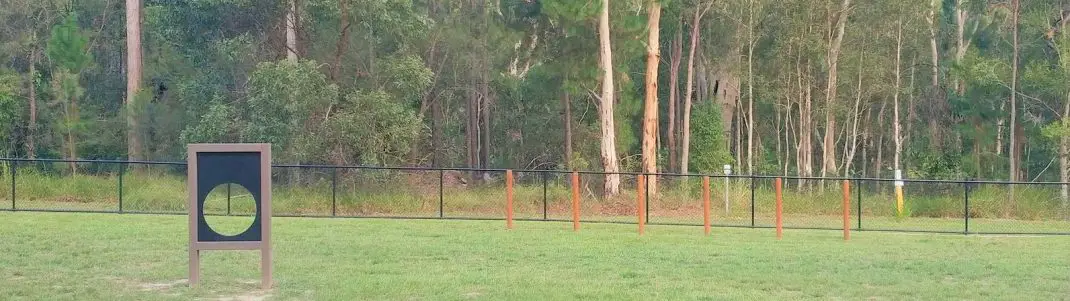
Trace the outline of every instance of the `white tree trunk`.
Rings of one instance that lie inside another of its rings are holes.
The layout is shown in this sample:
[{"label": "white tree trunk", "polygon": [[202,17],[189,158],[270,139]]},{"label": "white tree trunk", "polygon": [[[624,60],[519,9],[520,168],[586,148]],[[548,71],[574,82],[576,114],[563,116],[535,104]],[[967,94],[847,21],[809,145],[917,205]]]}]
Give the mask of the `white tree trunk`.
[{"label": "white tree trunk", "polygon": [[614,80],[611,41],[609,22],[609,0],[603,0],[599,24],[601,64],[604,71],[603,77],[601,103],[599,107],[602,138],[601,143],[601,154],[604,171],[608,173],[604,185],[604,196],[610,196],[618,194],[620,180],[618,159],[615,147],[614,102]]},{"label": "white tree trunk", "polygon": [[681,154],[681,173],[689,173],[690,138],[690,117],[691,113],[694,76],[694,71],[695,57],[702,12],[700,8],[695,7],[691,33],[685,84],[685,91],[682,104],[684,105]]},{"label": "white tree trunk", "polygon": [[938,113],[931,114],[929,122],[930,140],[930,148],[938,150],[942,148],[941,130],[939,127],[939,122],[937,116],[941,110],[938,106],[943,106],[937,103],[937,94],[939,90],[939,53],[937,39],[937,32],[938,26],[936,16],[937,18],[938,2],[933,0],[927,16],[925,18],[929,25],[932,75],[931,76],[930,98],[932,107],[929,110],[936,110]]},{"label": "white tree trunk", "polygon": [[895,66],[895,80],[893,92],[893,134],[894,146],[893,169],[897,170],[901,170],[900,160],[902,149],[902,136],[900,130],[901,126],[899,110],[900,107],[899,102],[901,79],[901,66],[902,38],[902,21],[900,20],[897,24],[896,49]]},{"label": "white tree trunk", "polygon": [[287,59],[290,61],[296,61],[298,57],[297,54],[296,21],[296,0],[287,0],[288,4],[288,9],[285,17],[286,45]]},{"label": "white tree trunk", "polygon": [[863,40],[858,62],[858,74],[856,90],[856,97],[851,117],[852,118],[851,131],[848,139],[844,139],[844,155],[842,175],[846,177],[850,176],[852,164],[856,155],[858,146],[859,131],[858,130],[862,112],[860,110],[862,99],[863,70],[865,47],[865,38]]},{"label": "white tree trunk", "polygon": [[832,109],[837,97],[837,91],[838,59],[844,34],[850,0],[843,0],[836,22],[836,31],[830,42],[827,58],[828,62],[828,79],[826,91],[826,125],[823,146],[823,161],[822,176],[837,173],[835,141],[836,127],[836,121]]},{"label": "white tree trunk", "polygon": [[[1070,181],[1070,137],[1063,135],[1060,139],[1060,181],[1065,183]],[[1061,185],[1061,194],[1062,206],[1067,207],[1070,203],[1070,185]],[[1063,115],[1064,120],[1060,120],[1065,124],[1066,120],[1070,120],[1065,118],[1070,118],[1070,94],[1069,92],[1065,101]]]},{"label": "white tree trunk", "polygon": [[[1018,155],[1018,144],[1017,129],[1018,125],[1017,116],[1017,105],[1016,100],[1018,76],[1019,46],[1018,28],[1019,18],[1019,8],[1020,4],[1019,0],[1013,0],[1013,9],[1012,16],[1013,20],[1012,37],[1013,56],[1012,57],[1012,71],[1010,103],[1009,132],[1010,136],[1009,143],[1009,159],[1010,157],[1009,177],[1010,181],[1015,181],[1019,180],[1018,172],[1019,168]],[[1012,199],[1013,203],[1013,191],[1014,185],[1011,185]]]},{"label": "white tree trunk", "polygon": [[754,174],[754,123],[755,119],[754,110],[754,96],[753,83],[754,79],[753,72],[753,59],[755,46],[754,29],[754,0],[750,0],[748,14],[748,54],[747,58],[748,78],[748,102],[747,129],[747,168],[748,174]]}]

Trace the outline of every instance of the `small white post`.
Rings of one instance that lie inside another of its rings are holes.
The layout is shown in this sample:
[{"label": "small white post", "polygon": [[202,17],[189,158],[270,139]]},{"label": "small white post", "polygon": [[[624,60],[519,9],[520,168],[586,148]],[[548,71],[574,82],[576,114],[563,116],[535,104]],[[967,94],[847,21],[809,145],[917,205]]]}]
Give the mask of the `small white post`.
[{"label": "small white post", "polygon": [[[729,177],[724,178],[725,183],[724,194],[724,199],[725,213],[727,217],[730,213],[729,189]],[[723,166],[723,171],[725,176],[731,175],[732,169],[731,165],[727,164]]]}]

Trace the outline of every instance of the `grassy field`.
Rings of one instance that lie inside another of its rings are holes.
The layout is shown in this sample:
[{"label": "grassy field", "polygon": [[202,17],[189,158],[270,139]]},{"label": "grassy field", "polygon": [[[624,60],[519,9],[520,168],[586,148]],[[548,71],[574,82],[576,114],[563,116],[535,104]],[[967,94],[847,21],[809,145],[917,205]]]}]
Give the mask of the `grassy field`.
[{"label": "grassy field", "polygon": [[[282,218],[274,219],[277,287],[268,291],[258,290],[257,252],[207,252],[203,258],[203,285],[193,290],[186,287],[186,218],[181,216],[0,212],[0,290],[5,300],[468,300],[733,300],[784,299],[1047,300],[1070,299],[1070,237],[1055,236],[1037,237],[976,236],[859,232],[847,243],[834,231],[788,230],[783,241],[776,241],[771,230],[717,228],[711,237],[703,236],[699,227],[651,226],[644,237],[637,236],[633,225],[587,224],[576,234],[567,223],[519,222],[514,230],[504,230],[502,222],[468,221]],[[239,222],[234,217],[222,222]]]}]

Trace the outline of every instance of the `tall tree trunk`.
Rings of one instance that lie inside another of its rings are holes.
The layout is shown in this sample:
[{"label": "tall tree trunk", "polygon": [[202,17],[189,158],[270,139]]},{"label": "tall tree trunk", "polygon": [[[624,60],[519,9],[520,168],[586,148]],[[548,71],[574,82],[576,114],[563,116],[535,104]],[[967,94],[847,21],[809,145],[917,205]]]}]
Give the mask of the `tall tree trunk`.
[{"label": "tall tree trunk", "polygon": [[748,174],[754,174],[753,166],[754,164],[754,123],[755,119],[754,110],[754,96],[753,83],[754,79],[753,72],[753,59],[755,46],[754,29],[754,0],[750,0],[748,14],[748,50],[747,63],[748,73],[748,104],[747,127],[747,168]]},{"label": "tall tree trunk", "polygon": [[292,61],[296,61],[298,57],[297,55],[296,20],[296,0],[287,0],[288,9],[285,18],[286,51],[287,55],[287,60]]},{"label": "tall tree trunk", "polygon": [[571,171],[574,170],[573,161],[573,143],[571,101],[570,93],[566,89],[562,89],[563,93],[564,126],[565,136],[565,165],[567,169]]},{"label": "tall tree trunk", "polygon": [[694,76],[695,62],[695,57],[699,35],[700,22],[703,13],[703,9],[699,7],[695,7],[694,15],[691,28],[690,45],[685,86],[685,92],[683,100],[684,111],[683,114],[683,121],[681,159],[680,173],[689,173],[690,135],[690,125]]},{"label": "tall tree trunk", "polygon": [[907,106],[907,116],[905,124],[905,137],[904,141],[909,145],[913,140],[913,125],[916,119],[915,98],[916,92],[915,88],[916,70],[917,56],[916,54],[911,58],[910,71],[910,85],[908,89],[908,94],[909,96]]},{"label": "tall tree trunk", "polygon": [[[336,82],[340,79],[342,68],[342,58],[348,46],[349,42],[348,35],[351,24],[349,19],[348,0],[339,0],[340,20],[339,26],[340,30],[339,37],[336,43],[336,48],[334,56],[334,61],[331,69],[331,79]],[[434,46],[432,46],[432,53],[428,55],[433,57]]]},{"label": "tall tree trunk", "polygon": [[[963,2],[965,0],[954,0],[954,14],[956,26],[956,50],[954,59],[956,63],[960,63],[965,56],[968,49],[971,43],[969,37],[973,33],[967,34],[966,31],[966,24],[968,20],[969,13]],[[960,95],[964,95],[965,91],[965,82],[961,79],[955,79],[954,84],[956,94]]]},{"label": "tall tree trunk", "polygon": [[[129,160],[138,160],[143,159],[141,142],[139,138],[140,132],[136,99],[141,87],[142,74],[141,43],[141,0],[126,0],[127,81],[126,98],[127,148]],[[73,147],[71,153],[74,154]]]},{"label": "tall tree trunk", "polygon": [[681,16],[677,33],[672,43],[672,54],[670,60],[670,79],[668,113],[668,127],[666,130],[669,155],[669,171],[674,172],[678,171],[678,159],[679,151],[677,137],[678,128],[677,121],[679,97],[678,93],[679,85],[679,75],[683,43],[682,39],[683,35],[683,16]]},{"label": "tall tree trunk", "polygon": [[604,171],[608,173],[604,185],[604,196],[610,196],[618,194],[620,181],[619,174],[619,165],[617,160],[614,118],[614,79],[611,40],[609,22],[609,0],[603,0],[599,22],[600,54],[601,64],[604,71],[603,76],[601,103],[599,107],[602,137],[601,142],[601,154]]},{"label": "tall tree trunk", "polygon": [[[872,143],[871,138],[870,122],[865,122],[867,123],[863,123],[862,143],[862,148],[861,161],[860,165],[862,169],[861,172],[862,177],[869,177],[868,169],[869,163],[868,149],[870,148]],[[865,114],[867,119],[867,120],[871,120],[872,114],[872,110],[867,110]]]},{"label": "tall tree trunk", "polygon": [[[875,161],[875,175],[879,178],[881,177],[883,170],[883,149],[884,135],[878,132],[877,151]],[[881,106],[878,115],[878,120],[877,124],[884,124],[884,118],[887,101],[881,101]]]},{"label": "tall tree trunk", "polygon": [[[647,60],[645,79],[645,93],[642,141],[642,162],[643,172],[651,174],[657,172],[657,150],[655,145],[657,135],[658,91],[657,80],[658,82],[659,51],[660,39],[659,35],[661,6],[657,0],[651,0],[649,4],[648,25]],[[655,196],[657,192],[657,180],[655,175],[647,175],[646,179],[649,183],[646,187],[648,193]]]},{"label": "tall tree trunk", "polygon": [[835,174],[837,173],[835,141],[836,127],[836,121],[832,109],[836,101],[837,94],[838,59],[844,34],[850,0],[843,0],[840,11],[837,15],[835,33],[830,42],[828,54],[828,77],[826,99],[826,124],[823,147],[823,162],[822,175],[823,177],[830,173]]},{"label": "tall tree trunk", "polygon": [[[489,168],[489,156],[491,140],[491,103],[493,99],[489,86],[490,77],[490,69],[488,60],[490,60],[488,39],[480,39],[481,43],[480,47],[481,55],[479,59],[479,88],[481,96],[480,109],[481,123],[482,127],[480,130],[481,135],[479,152],[480,156],[480,168],[485,169]],[[482,0],[480,7],[481,7],[482,32],[484,35],[489,33],[489,19],[488,0]]]},{"label": "tall tree trunk", "polygon": [[800,78],[799,87],[803,94],[802,103],[800,110],[800,133],[799,137],[801,148],[802,163],[801,176],[806,177],[813,176],[813,140],[814,136],[813,127],[812,99],[813,97],[812,88],[813,80],[810,68],[810,62],[808,58],[806,62],[805,84],[802,80],[802,71],[800,71]]},{"label": "tall tree trunk", "polygon": [[[479,115],[479,95],[475,88],[468,89],[468,99],[466,105],[466,132],[465,136],[466,142],[466,167],[473,168],[478,167],[479,163],[478,149],[479,129],[478,125]],[[474,78],[474,70],[469,70],[469,74]],[[474,172],[471,177],[475,178]]]},{"label": "tall tree trunk", "polygon": [[29,87],[29,122],[27,138],[27,151],[29,159],[36,159],[36,148],[37,116],[37,99],[36,66],[38,59],[38,54],[36,45],[32,45],[29,64],[29,80],[27,80]]},{"label": "tall tree trunk", "polygon": [[[1009,141],[1010,145],[1009,153],[1010,161],[1009,180],[1014,181],[1019,180],[1019,169],[1018,128],[1016,95],[1017,93],[1019,44],[1018,29],[1020,4],[1019,0],[1012,0],[1013,9],[1012,16],[1013,20],[1012,31],[1012,45],[1013,49],[1012,64],[1012,72],[1010,104],[1010,115],[1009,119],[1011,128]],[[1013,185],[1011,185],[1011,197],[1010,202],[1014,203],[1013,196]]]},{"label": "tall tree trunk", "polygon": [[858,65],[858,74],[856,92],[856,97],[851,117],[852,122],[851,127],[851,132],[848,138],[844,139],[844,166],[842,175],[846,177],[850,176],[851,169],[858,146],[858,131],[862,98],[863,69],[866,40],[863,39],[859,56]]},{"label": "tall tree trunk", "polygon": [[[791,151],[790,150],[792,145],[791,134],[794,127],[791,117],[791,113],[793,105],[790,99],[786,99],[786,108],[784,111],[783,119],[785,120],[784,125],[784,131],[783,142],[784,146],[783,159],[783,175],[788,177],[791,157]],[[795,145],[797,152],[798,146]]]},{"label": "tall tree trunk", "polygon": [[[1070,182],[1070,137],[1063,135],[1060,139],[1060,182]],[[1062,204],[1064,208],[1070,205],[1070,185],[1060,185],[1060,188]],[[1065,126],[1070,117],[1070,94],[1069,92],[1065,101],[1064,100],[1063,120],[1061,120]]]},{"label": "tall tree trunk", "polygon": [[[1003,153],[1004,138],[1003,133],[1004,135],[1005,121],[1006,121],[1002,116],[997,121],[996,150],[995,152],[997,156],[1001,156]],[[1006,103],[1000,101],[1000,106],[998,111],[1004,111],[1006,107]]]},{"label": "tall tree trunk", "polygon": [[[485,169],[489,168],[489,156],[491,140],[491,105],[492,99],[489,87],[489,69],[485,60],[481,64],[480,87],[480,107],[479,114],[481,118],[480,124],[482,127],[479,131],[481,135],[479,152],[480,158],[480,168]],[[487,58],[485,49],[484,47],[484,54],[483,58]]]},{"label": "tall tree trunk", "polygon": [[944,104],[942,104],[941,90],[939,84],[939,53],[937,39],[937,31],[939,26],[937,19],[938,1],[933,1],[926,19],[929,25],[932,75],[931,76],[931,85],[929,93],[930,105],[930,112],[934,112],[929,115],[930,151],[942,152],[942,131],[940,127],[940,120]]},{"label": "tall tree trunk", "polygon": [[902,32],[902,20],[897,21],[896,51],[895,64],[895,80],[893,92],[893,136],[894,146],[893,169],[897,170],[901,170],[900,160],[902,149],[902,138],[900,130],[901,126],[900,118],[899,101],[900,92],[901,72]]}]

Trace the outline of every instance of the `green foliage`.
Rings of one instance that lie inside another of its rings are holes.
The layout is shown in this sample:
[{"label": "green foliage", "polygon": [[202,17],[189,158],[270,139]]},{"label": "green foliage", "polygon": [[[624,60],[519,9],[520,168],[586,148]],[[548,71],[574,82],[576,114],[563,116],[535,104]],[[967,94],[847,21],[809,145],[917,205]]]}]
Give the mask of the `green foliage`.
[{"label": "green foliage", "polygon": [[328,137],[327,143],[333,148],[325,150],[339,152],[346,158],[358,159],[362,163],[372,165],[395,165],[406,160],[418,138],[422,138],[426,131],[421,121],[414,112],[383,91],[355,92],[346,96],[339,109],[327,124],[328,129],[324,136]]},{"label": "green foliage", "polygon": [[723,169],[723,165],[731,163],[733,159],[727,148],[727,141],[724,135],[722,123],[720,106],[710,101],[705,101],[694,105],[692,112],[691,139],[691,167],[695,172],[704,173],[718,173]]},{"label": "green foliage", "polygon": [[22,106],[18,97],[23,84],[22,79],[16,74],[9,69],[0,68],[0,133],[3,133],[0,137],[0,143],[4,144],[0,147],[1,153],[5,154],[9,153],[11,144],[10,138],[14,135],[10,135],[11,131],[19,117],[18,113]]},{"label": "green foliage", "polygon": [[234,138],[228,136],[235,131],[237,115],[233,107],[219,100],[211,104],[205,114],[201,116],[199,120],[182,130],[180,138],[183,144],[198,143],[214,143],[233,142]]},{"label": "green foliage", "polygon": [[78,15],[75,13],[69,13],[63,22],[53,27],[50,37],[47,43],[47,54],[49,58],[59,66],[71,72],[78,73],[88,65],[93,60],[86,50],[88,41],[88,37],[78,25]]},{"label": "green foliage", "polygon": [[250,76],[248,97],[239,108],[240,121],[239,126],[240,140],[246,142],[272,143],[285,160],[309,158],[313,155],[312,150],[321,147],[313,141],[307,141],[315,136],[321,130],[328,111],[334,105],[339,93],[336,85],[328,83],[325,75],[320,72],[315,61],[290,62],[286,61],[259,64]]}]

